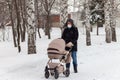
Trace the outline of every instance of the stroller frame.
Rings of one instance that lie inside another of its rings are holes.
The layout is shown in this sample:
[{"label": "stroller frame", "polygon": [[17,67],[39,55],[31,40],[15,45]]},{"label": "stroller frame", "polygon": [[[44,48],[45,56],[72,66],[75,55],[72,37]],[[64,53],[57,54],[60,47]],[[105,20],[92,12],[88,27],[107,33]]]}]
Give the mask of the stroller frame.
[{"label": "stroller frame", "polygon": [[[60,73],[63,73],[67,78],[70,74],[69,70],[65,70],[64,67],[64,62],[65,64],[68,56],[68,53],[69,55],[72,49],[72,47],[69,47],[69,49],[65,50],[67,46],[66,45],[64,40],[59,38],[57,39],[56,39],[52,41],[51,42],[48,47],[47,52],[48,50],[47,54],[48,52],[49,61],[48,61],[44,71],[45,71],[45,75],[44,73],[45,78],[49,78],[50,74],[52,77],[53,75],[56,80],[58,78]],[[53,59],[55,60],[59,60],[59,63],[57,63],[55,62],[54,64]]]},{"label": "stroller frame", "polygon": [[[63,73],[67,78],[70,74],[69,71],[66,70],[65,72],[64,65],[63,63],[65,63],[66,58],[69,53],[65,54],[64,54],[60,60],[59,59],[60,63],[54,63],[51,61],[54,59],[49,59],[49,60],[45,68],[45,78],[49,78],[50,74],[52,77],[53,75],[56,80],[58,78],[60,73]],[[53,63],[54,66],[52,67],[51,67]]]}]

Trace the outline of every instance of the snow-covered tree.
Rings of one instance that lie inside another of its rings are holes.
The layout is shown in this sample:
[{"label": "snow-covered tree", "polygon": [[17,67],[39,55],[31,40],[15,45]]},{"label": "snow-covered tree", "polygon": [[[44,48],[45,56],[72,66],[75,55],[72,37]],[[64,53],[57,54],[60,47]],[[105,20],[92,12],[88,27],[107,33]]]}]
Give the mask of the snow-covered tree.
[{"label": "snow-covered tree", "polygon": [[9,0],[6,0],[9,8],[10,19],[12,28],[12,32],[13,36],[14,47],[17,47],[16,39],[16,35],[14,22],[13,15],[13,4],[12,6],[13,1]]},{"label": "snow-covered tree", "polygon": [[60,0],[60,24],[61,26],[59,27],[63,28],[65,23],[68,18],[68,0]]},{"label": "snow-covered tree", "polygon": [[111,43],[111,38],[112,40],[111,36],[111,32],[110,21],[110,10],[111,12],[110,8],[111,10],[110,5],[110,0],[106,0],[105,3],[105,7],[104,5],[105,9],[104,7],[105,17],[105,25],[106,37],[106,41],[107,43]]},{"label": "snow-covered tree", "polygon": [[35,22],[35,0],[27,0],[27,21],[28,25],[27,23],[28,31],[28,54],[32,54],[36,53],[36,39],[35,41],[36,34],[35,29],[36,31]]},{"label": "snow-covered tree", "polygon": [[42,0],[45,12],[46,18],[46,24],[45,31],[47,36],[48,34],[48,39],[50,39],[51,38],[50,33],[50,27],[51,29],[50,22],[50,16],[53,5],[55,2],[55,0]]},{"label": "snow-covered tree", "polygon": [[91,38],[90,31],[91,33],[90,20],[90,12],[89,5],[90,1],[89,0],[85,0],[85,7],[86,19],[85,23],[86,31],[86,44],[87,46],[91,45]]},{"label": "snow-covered tree", "polygon": [[116,0],[110,0],[111,5],[110,18],[110,23],[112,34],[112,41],[116,41],[115,42],[117,41],[116,36],[116,28],[115,30],[116,26],[116,18],[115,20],[116,16],[116,9],[115,4],[116,6],[115,1]]}]

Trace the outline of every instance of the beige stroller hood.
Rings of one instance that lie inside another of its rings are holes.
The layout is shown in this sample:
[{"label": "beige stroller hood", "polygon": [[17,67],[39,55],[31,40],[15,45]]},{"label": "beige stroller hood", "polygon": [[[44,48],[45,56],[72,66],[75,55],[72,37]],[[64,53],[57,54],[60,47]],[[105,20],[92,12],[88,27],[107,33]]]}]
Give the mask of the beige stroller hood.
[{"label": "beige stroller hood", "polygon": [[57,38],[59,39],[55,39],[52,41],[51,42],[48,47],[47,51],[48,53],[48,57],[51,59],[59,59],[64,55],[65,49],[65,41],[63,39]]}]

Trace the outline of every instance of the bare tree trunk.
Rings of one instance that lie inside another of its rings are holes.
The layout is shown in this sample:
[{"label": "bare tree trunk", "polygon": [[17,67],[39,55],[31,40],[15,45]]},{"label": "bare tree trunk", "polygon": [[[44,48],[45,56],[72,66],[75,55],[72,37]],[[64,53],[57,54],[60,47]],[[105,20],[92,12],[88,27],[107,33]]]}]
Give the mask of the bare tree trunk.
[{"label": "bare tree trunk", "polygon": [[116,36],[116,29],[112,27],[112,41],[116,42],[117,41]]},{"label": "bare tree trunk", "polygon": [[90,24],[90,20],[89,22],[90,18],[89,20],[90,15],[89,4],[89,0],[86,0],[85,5],[86,16],[86,20],[85,24],[86,28],[86,45],[89,46],[91,45],[91,38],[90,31],[91,31]]},{"label": "bare tree trunk", "polygon": [[50,36],[50,23],[49,19],[50,21],[49,17],[50,19],[50,14],[48,13],[45,17],[46,20],[45,25],[45,35],[48,35],[48,39],[52,38]]},{"label": "bare tree trunk", "polygon": [[97,25],[97,35],[99,35],[99,27]]},{"label": "bare tree trunk", "polygon": [[19,0],[19,6],[20,16],[20,20],[21,24],[19,25],[21,25],[20,29],[21,35],[21,41],[24,42],[25,40],[25,33],[26,31],[25,22],[24,18],[25,20],[25,12],[27,11],[24,10],[25,4],[25,0],[21,1],[22,0]]},{"label": "bare tree trunk", "polygon": [[[2,29],[2,38],[4,42],[5,40],[5,21],[2,21],[1,25]],[[5,20],[5,15],[1,16],[3,17],[3,20]],[[5,12],[5,7],[3,7],[3,12]]]},{"label": "bare tree trunk", "polygon": [[20,17],[19,8],[18,1],[16,0],[14,0],[15,4],[15,8],[17,17],[17,40],[18,52],[22,51],[21,50],[20,41]]},{"label": "bare tree trunk", "polygon": [[116,36],[116,31],[115,27],[116,29],[116,25],[115,12],[116,14],[115,7],[115,1],[114,0],[110,0],[111,6],[111,11],[110,12],[111,16],[110,14],[111,18],[110,20],[112,21],[110,21],[112,34],[112,41],[116,42],[117,41]]},{"label": "bare tree trunk", "polygon": [[27,25],[26,21],[27,23],[26,16],[26,0],[23,0],[23,41],[25,41],[26,33],[26,23]]},{"label": "bare tree trunk", "polygon": [[37,28],[38,32],[37,30],[39,37],[40,38],[41,38],[40,29],[39,31],[40,27],[39,22],[39,16],[40,18],[38,7],[39,7],[38,2],[38,0],[35,0],[35,5],[36,3],[35,8],[36,6],[36,11],[37,23]]},{"label": "bare tree trunk", "polygon": [[90,23],[91,32],[93,32],[93,28],[91,24]]},{"label": "bare tree trunk", "polygon": [[5,40],[5,26],[3,21],[1,24],[2,34],[2,38],[4,42]]},{"label": "bare tree trunk", "polygon": [[13,7],[12,2],[11,0],[11,4],[9,0],[8,0],[8,4],[10,16],[12,27],[13,39],[14,43],[14,47],[17,47],[16,38],[14,25],[13,16],[13,12],[12,14],[13,10]]},{"label": "bare tree trunk", "polygon": [[68,3],[67,5],[68,0],[60,0],[60,25],[62,32],[65,26],[64,25],[68,18]]},{"label": "bare tree trunk", "polygon": [[51,39],[50,32],[50,15],[48,13],[47,18],[47,24],[45,25],[47,25],[46,29],[48,37],[48,39]]},{"label": "bare tree trunk", "polygon": [[105,12],[104,10],[105,14],[105,25],[106,37],[106,41],[107,43],[111,43],[111,35],[112,37],[111,33],[110,20],[110,1],[108,0],[105,2]]},{"label": "bare tree trunk", "polygon": [[48,27],[47,23],[48,25],[47,20],[47,16],[45,16],[45,28],[44,26],[45,35],[49,35],[47,33],[47,25]]},{"label": "bare tree trunk", "polygon": [[28,28],[28,54],[32,54],[36,53],[36,38],[35,40],[36,36],[35,38],[36,34],[35,29],[36,31],[35,22],[35,7],[34,3],[35,5],[35,0],[27,0],[27,14],[28,18],[27,16]]},{"label": "bare tree trunk", "polygon": [[46,20],[47,22],[45,28],[45,34],[48,35],[48,39],[52,38],[51,37],[50,32],[51,27],[50,24],[50,16],[53,4],[55,3],[55,0],[49,0],[51,1],[47,0],[43,0],[43,5],[46,12]]}]

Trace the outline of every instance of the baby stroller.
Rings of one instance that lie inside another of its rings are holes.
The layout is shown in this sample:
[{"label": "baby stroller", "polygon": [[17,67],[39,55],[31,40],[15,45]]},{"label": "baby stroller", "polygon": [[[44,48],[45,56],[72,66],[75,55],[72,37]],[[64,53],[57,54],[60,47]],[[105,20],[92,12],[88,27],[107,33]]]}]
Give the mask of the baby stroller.
[{"label": "baby stroller", "polygon": [[[66,70],[64,68],[64,63],[66,62],[67,56],[70,52],[71,51],[71,47],[68,51],[65,50],[66,44],[65,46],[65,41],[62,39],[59,38],[54,40],[49,44],[47,51],[48,56],[49,60],[45,68],[45,75],[44,73],[45,77],[45,78],[49,78],[50,74],[52,77],[53,75],[56,80],[58,78],[60,73],[62,73],[67,77],[68,77],[70,73]],[[56,60],[57,58],[59,62],[53,62],[53,60]]]}]

